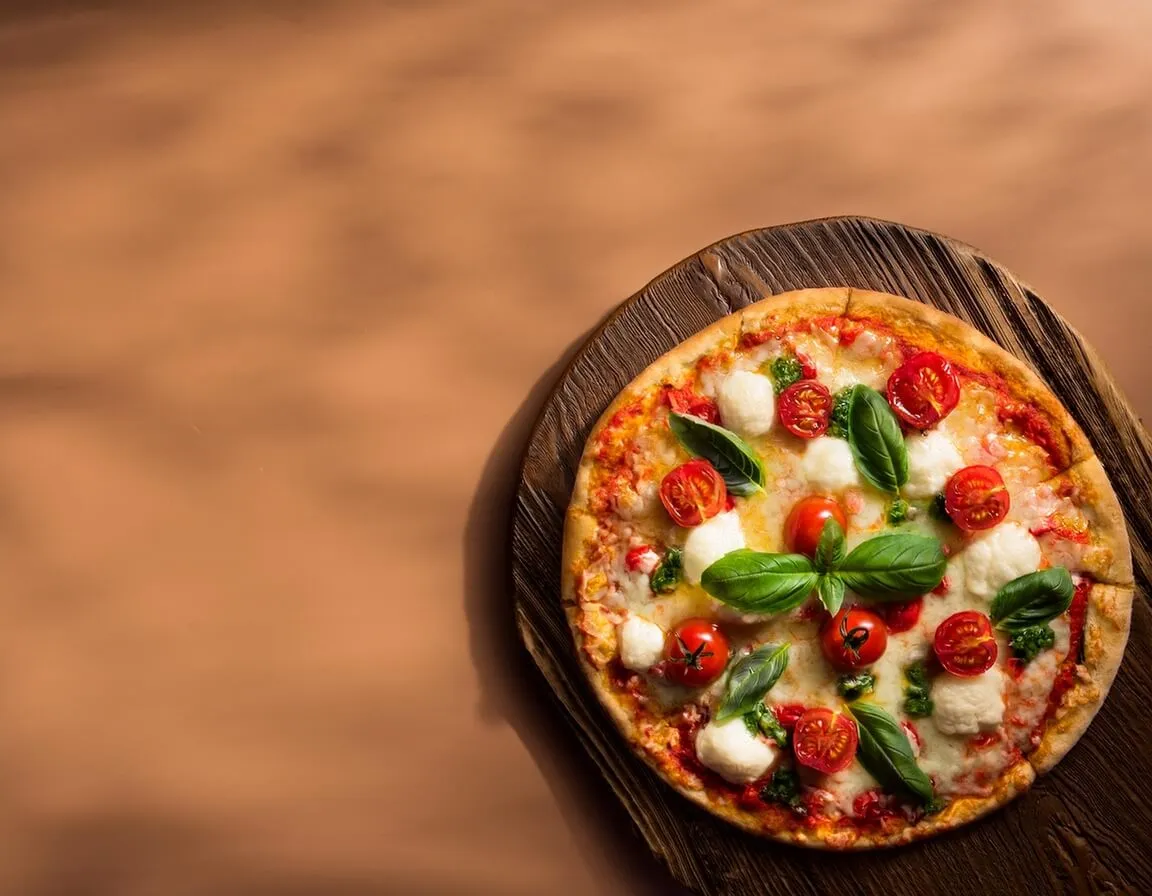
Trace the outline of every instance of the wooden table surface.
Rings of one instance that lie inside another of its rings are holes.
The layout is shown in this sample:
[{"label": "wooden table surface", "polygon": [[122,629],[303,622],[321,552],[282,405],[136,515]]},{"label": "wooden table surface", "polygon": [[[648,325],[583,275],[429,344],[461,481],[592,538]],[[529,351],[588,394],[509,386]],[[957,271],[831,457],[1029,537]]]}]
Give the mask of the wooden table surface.
[{"label": "wooden table surface", "polygon": [[[969,241],[1023,276],[1098,349],[1141,416],[1152,410],[1147,341],[1152,233],[1152,8],[1139,0],[729,2],[583,3],[339,0],[210,0],[195,4],[15,0],[0,7],[0,835],[0,892],[36,896],[491,894],[633,894],[677,892],[570,735],[514,636],[505,581],[507,503],[528,429],[567,355],[621,301],[678,260],[728,233],[850,212],[905,222]],[[1140,786],[1147,744],[1133,744],[1133,786]]]}]

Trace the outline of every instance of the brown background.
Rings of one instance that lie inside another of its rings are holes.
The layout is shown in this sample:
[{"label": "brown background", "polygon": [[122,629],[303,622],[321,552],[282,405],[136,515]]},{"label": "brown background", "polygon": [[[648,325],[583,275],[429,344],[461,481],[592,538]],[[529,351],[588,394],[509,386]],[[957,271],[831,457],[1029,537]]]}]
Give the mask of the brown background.
[{"label": "brown background", "polygon": [[1140,0],[813,3],[211,2],[174,8],[112,0],[103,3],[9,4],[0,9],[0,835],[0,892],[32,894],[672,893],[588,763],[568,745],[561,719],[515,645],[503,582],[506,503],[527,429],[560,362],[613,306],[682,256],[736,230],[838,213],[872,214],[947,233],[979,246],[1023,276],[1099,348],[1142,415],[1152,407],[1146,384],[1152,227],[1152,8]]}]

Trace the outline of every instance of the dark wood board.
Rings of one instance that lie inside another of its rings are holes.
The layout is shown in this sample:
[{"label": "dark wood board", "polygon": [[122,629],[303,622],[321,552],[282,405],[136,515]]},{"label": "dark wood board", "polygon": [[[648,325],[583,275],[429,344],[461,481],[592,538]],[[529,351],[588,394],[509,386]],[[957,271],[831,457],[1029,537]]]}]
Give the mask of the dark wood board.
[{"label": "dark wood board", "polygon": [[[1147,775],[1152,753],[1152,616],[1146,598],[1152,574],[1152,440],[1090,346],[1019,279],[974,248],[932,233],[873,219],[844,217],[770,228],[730,237],[682,261],[631,297],[591,336],[560,377],[528,442],[513,510],[511,560],[517,624],[525,646],[574,724],[574,733],[602,771],[606,783],[624,805],[645,841],[678,881],[700,894],[893,894],[1152,893],[1152,790]],[[1130,528],[1138,591],[1128,651],[1109,698],[1084,738],[1052,773],[1040,779],[1030,792],[986,819],[919,845],[864,854],[831,854],[775,844],[737,831],[678,795],[629,751],[582,675],[558,596],[563,517],[585,439],[599,414],[631,379],[657,357],[713,321],[770,294],[808,287],[842,285],[885,291],[926,302],[969,322],[1037,370],[1085,429],[1119,494]]]}]

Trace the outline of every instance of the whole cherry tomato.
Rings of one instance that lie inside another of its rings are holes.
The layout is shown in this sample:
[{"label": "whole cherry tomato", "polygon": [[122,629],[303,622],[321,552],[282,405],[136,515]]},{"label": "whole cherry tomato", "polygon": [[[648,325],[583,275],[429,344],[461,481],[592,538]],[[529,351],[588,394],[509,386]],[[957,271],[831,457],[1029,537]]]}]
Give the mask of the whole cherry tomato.
[{"label": "whole cherry tomato", "polygon": [[876,662],[885,653],[888,637],[888,630],[883,620],[874,612],[860,608],[842,608],[821,630],[821,644],[824,655],[832,666],[843,673],[866,667]]},{"label": "whole cherry tomato", "polygon": [[668,633],[665,644],[665,677],[673,683],[693,687],[706,685],[716,680],[725,671],[730,653],[729,642],[719,626],[710,620],[701,618],[691,618],[681,623]]},{"label": "whole cherry tomato", "polygon": [[842,529],[847,529],[846,516],[838,503],[830,498],[814,495],[802,499],[794,505],[785,522],[785,543],[790,551],[806,555],[810,557],[814,555],[826,520],[835,519]]}]

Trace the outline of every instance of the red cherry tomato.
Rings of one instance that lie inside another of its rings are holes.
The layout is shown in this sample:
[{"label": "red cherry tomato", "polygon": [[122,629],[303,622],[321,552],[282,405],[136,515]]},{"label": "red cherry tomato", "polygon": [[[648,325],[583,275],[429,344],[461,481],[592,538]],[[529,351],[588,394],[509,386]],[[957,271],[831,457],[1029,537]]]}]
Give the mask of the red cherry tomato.
[{"label": "red cherry tomato", "polygon": [[793,733],[793,743],[795,758],[801,764],[824,773],[833,773],[843,770],[853,761],[858,743],[858,732],[854,721],[845,715],[823,707],[810,709],[797,721]]},{"label": "red cherry tomato", "polygon": [[833,402],[829,389],[822,384],[813,380],[802,380],[790,386],[782,392],[777,401],[778,413],[782,424],[789,432],[798,437],[808,439],[822,435],[828,429]]},{"label": "red cherry tomato", "polygon": [[944,669],[955,676],[974,677],[982,674],[995,664],[998,654],[998,647],[989,618],[978,611],[962,611],[947,618],[937,627],[934,638],[934,651]]},{"label": "red cherry tomato", "polygon": [[668,388],[665,393],[666,400],[673,411],[682,414],[693,416],[714,424],[720,424],[720,417],[718,407],[713,400],[697,394],[690,389],[684,388]]},{"label": "red cherry tomato", "polygon": [[668,633],[665,644],[665,677],[673,683],[693,687],[705,686],[717,679],[725,670],[730,652],[728,640],[717,624],[708,619],[693,618],[684,621]]},{"label": "red cherry tomato", "polygon": [[676,467],[665,476],[659,490],[660,499],[674,522],[681,526],[695,526],[719,513],[725,506],[728,495],[724,481],[717,470],[706,460],[696,459]]},{"label": "red cherry tomato", "polygon": [[945,489],[945,509],[956,525],[966,531],[977,531],[991,528],[1004,519],[1010,509],[1010,497],[1000,473],[992,467],[976,465],[963,468],[952,476]]},{"label": "red cherry tomato", "polygon": [[794,727],[799,718],[808,710],[803,704],[785,704],[773,706],[773,711],[777,719],[782,726],[786,728],[790,728]]},{"label": "red cherry tomato", "polygon": [[959,402],[959,382],[948,361],[935,352],[921,352],[909,359],[892,373],[887,384],[887,397],[892,408],[898,417],[911,427],[922,430],[931,427],[950,413]]},{"label": "red cherry tomato", "polygon": [[888,630],[884,622],[875,612],[854,607],[841,609],[821,630],[821,644],[824,655],[831,665],[843,673],[869,666],[877,661],[887,649]]},{"label": "red cherry tomato", "polygon": [[847,524],[845,514],[837,502],[830,498],[819,496],[809,496],[799,501],[791,510],[785,524],[785,543],[790,551],[806,555],[810,557],[814,555],[826,520],[830,518],[835,519],[842,529],[847,529]]},{"label": "red cherry tomato", "polygon": [[910,630],[916,625],[921,612],[923,601],[922,596],[908,601],[884,603],[880,608],[889,633],[902,633]]}]

